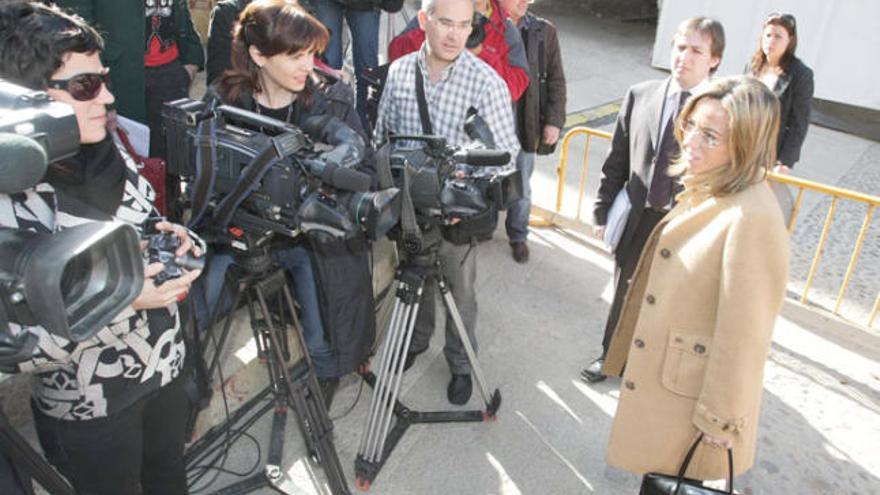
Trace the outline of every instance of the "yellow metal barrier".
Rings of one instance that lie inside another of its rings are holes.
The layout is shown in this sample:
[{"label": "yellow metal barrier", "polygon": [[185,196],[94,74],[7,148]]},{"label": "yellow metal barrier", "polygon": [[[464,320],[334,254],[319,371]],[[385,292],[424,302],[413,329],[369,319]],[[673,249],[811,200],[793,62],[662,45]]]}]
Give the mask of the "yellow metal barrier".
[{"label": "yellow metal barrier", "polygon": [[[586,188],[589,154],[593,138],[611,139],[611,133],[586,127],[574,127],[564,135],[561,143],[560,160],[557,170],[558,177],[556,207],[552,212],[533,206],[532,214],[539,217],[539,221],[532,221],[531,225],[557,225],[569,227],[587,223],[580,219]],[[788,226],[789,233],[793,233],[805,192],[810,191],[832,197],[831,202],[803,291],[800,298],[800,303],[805,304],[817,270],[839,200],[855,201],[867,205],[867,210],[855,246],[837,296],[833,313],[839,315],[842,302],[857,262],[876,207],[880,205],[880,197],[840,188],[796,177],[770,173],[769,180],[795,187],[798,191]],[[563,200],[571,143],[577,136],[585,136],[586,140],[582,159],[576,212],[573,219],[562,215]],[[872,328],[880,307],[880,293],[876,298],[867,323],[867,328]]]}]

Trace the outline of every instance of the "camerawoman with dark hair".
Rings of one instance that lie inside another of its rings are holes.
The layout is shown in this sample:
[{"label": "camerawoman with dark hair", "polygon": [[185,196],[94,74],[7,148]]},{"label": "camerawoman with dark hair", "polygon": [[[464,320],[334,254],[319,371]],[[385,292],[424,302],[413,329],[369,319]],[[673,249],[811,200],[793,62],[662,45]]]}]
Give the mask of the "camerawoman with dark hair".
[{"label": "camerawoman with dark hair", "polygon": [[[515,133],[509,92],[505,83],[493,69],[464,48],[471,31],[474,6],[472,0],[426,0],[418,14],[418,21],[425,34],[425,42],[419,50],[395,61],[390,67],[378,112],[375,139],[381,142],[388,135],[417,135],[432,134],[443,137],[452,146],[472,145],[472,141],[465,129],[465,122],[473,108],[487,122],[497,148],[516,156],[519,146]],[[476,349],[475,331],[477,308],[475,289],[477,246],[475,240],[460,245],[444,238],[440,243],[438,255],[446,279],[472,345]],[[461,405],[468,401],[472,391],[471,364],[457,334],[453,319],[447,317],[445,355],[453,376],[447,388],[447,398],[452,404]],[[434,284],[425,284],[422,300],[407,357],[407,368],[415,357],[426,350],[434,327],[435,292]],[[424,116],[419,112],[417,83],[423,89],[427,108]],[[491,174],[499,168],[483,167],[479,173]],[[457,171],[458,177],[463,180],[465,171]]]},{"label": "camerawoman with dark hair", "polygon": [[[338,102],[332,104],[324,95],[314,72],[314,56],[326,46],[329,34],[323,25],[295,2],[284,0],[258,0],[251,3],[241,12],[233,34],[232,65],[208,91],[208,104],[220,103],[233,106],[302,128],[320,146],[329,148],[335,165],[369,169],[372,156],[362,137],[340,118]],[[271,249],[273,258],[290,274],[301,311],[300,317],[307,346],[328,408],[340,376],[357,369],[368,356],[375,334],[374,306],[367,240],[362,236],[345,240],[310,234],[289,238],[276,235]],[[216,306],[218,281],[216,275],[233,261],[230,256],[214,258],[211,274],[208,290],[209,306]],[[347,111],[348,118],[357,119],[355,112]]]},{"label": "camerawoman with dark hair", "polygon": [[[189,404],[180,378],[185,354],[177,305],[200,272],[195,270],[157,286],[153,279],[165,268],[160,263],[146,265],[143,289],[130,307],[90,338],[78,342],[64,339],[41,327],[10,324],[11,333],[30,332],[39,338],[32,357],[18,365],[18,371],[33,373],[32,407],[38,436],[47,459],[70,481],[78,493],[115,494],[125,493],[180,494],[188,492],[182,458]],[[116,220],[131,224],[143,234],[156,212],[151,202],[156,195],[147,181],[139,175],[135,163],[116,147],[106,131],[106,106],[115,101],[106,84],[108,75],[99,58],[103,43],[98,33],[79,18],[40,4],[19,2],[0,7],[0,77],[27,88],[46,91],[54,100],[71,105],[75,114],[81,146],[76,156],[50,164],[44,182],[29,190],[0,197],[2,227],[48,234],[93,220]],[[187,230],[179,226],[160,221],[153,226],[178,238],[177,255],[200,254]]]}]

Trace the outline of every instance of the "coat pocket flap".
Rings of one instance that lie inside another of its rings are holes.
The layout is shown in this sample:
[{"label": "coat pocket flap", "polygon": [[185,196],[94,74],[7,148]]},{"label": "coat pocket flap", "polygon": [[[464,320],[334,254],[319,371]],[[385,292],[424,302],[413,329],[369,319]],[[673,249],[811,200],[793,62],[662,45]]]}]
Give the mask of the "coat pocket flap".
[{"label": "coat pocket flap", "polygon": [[700,357],[707,357],[710,353],[712,337],[679,332],[670,332],[669,339],[669,347],[675,349],[680,350],[689,354]]}]

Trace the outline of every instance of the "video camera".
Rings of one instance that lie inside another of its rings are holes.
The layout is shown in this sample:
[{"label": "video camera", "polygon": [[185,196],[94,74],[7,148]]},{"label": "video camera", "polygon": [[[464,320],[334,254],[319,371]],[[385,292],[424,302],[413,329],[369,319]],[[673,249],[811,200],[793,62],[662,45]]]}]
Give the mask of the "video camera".
[{"label": "video camera", "polygon": [[[139,236],[133,226],[116,222],[89,222],[51,234],[33,230],[0,228],[0,367],[8,367],[30,358],[38,338],[27,331],[13,335],[10,323],[22,326],[40,325],[52,334],[76,342],[88,339],[105,326],[137,297],[144,283],[143,265],[139,247]],[[2,177],[0,194],[13,194],[23,192],[37,185],[42,179],[48,164],[77,154],[79,145],[79,133],[75,114],[69,106],[52,101],[45,92],[34,91],[0,80],[0,173]]]},{"label": "video camera", "polygon": [[[449,242],[464,244],[488,239],[496,228],[498,211],[504,210],[522,196],[522,185],[519,170],[508,169],[492,174],[481,174],[480,167],[505,166],[512,160],[509,152],[495,148],[494,136],[486,123],[474,108],[470,108],[464,126],[468,137],[485,147],[467,149],[449,145],[443,136],[391,135],[388,140],[395,146],[390,156],[391,173],[396,186],[406,191],[410,199],[404,199],[404,208],[411,204],[421,231],[438,225]],[[404,241],[404,249],[416,253],[422,248],[411,235]]]},{"label": "video camera", "polygon": [[[372,177],[351,168],[364,157],[363,140],[343,124],[336,128],[330,119],[318,118],[309,122],[305,132],[297,126],[238,108],[225,105],[211,107],[204,102],[182,98],[166,104],[162,112],[168,136],[169,171],[190,181],[194,224],[225,229],[234,226],[253,233],[271,232],[291,237],[303,234],[348,239],[363,235],[371,239],[382,237],[398,221],[397,188],[370,191]],[[329,150],[320,150],[315,142],[335,131],[344,135],[346,142]],[[203,218],[210,209],[212,220]]]}]

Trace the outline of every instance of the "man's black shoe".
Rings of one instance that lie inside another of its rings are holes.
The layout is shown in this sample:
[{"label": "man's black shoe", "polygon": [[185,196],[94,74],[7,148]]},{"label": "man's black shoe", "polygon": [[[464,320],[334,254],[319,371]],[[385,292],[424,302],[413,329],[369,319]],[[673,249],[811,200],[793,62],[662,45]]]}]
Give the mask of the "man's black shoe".
[{"label": "man's black shoe", "polygon": [[331,407],[332,401],[339,384],[339,378],[337,377],[326,378],[318,377],[318,381],[325,403],[326,409],[329,411]]},{"label": "man's black shoe", "polygon": [[468,402],[472,393],[472,383],[470,374],[453,374],[447,389],[447,397],[450,403],[457,405],[463,405]]},{"label": "man's black shoe", "polygon": [[524,264],[528,262],[529,258],[529,250],[527,244],[524,242],[511,242],[510,245],[512,250],[512,254],[514,259],[517,263]]},{"label": "man's black shoe", "polygon": [[587,383],[595,383],[603,381],[608,377],[602,373],[602,367],[605,359],[600,357],[595,360],[586,368],[581,373],[581,379]]}]

